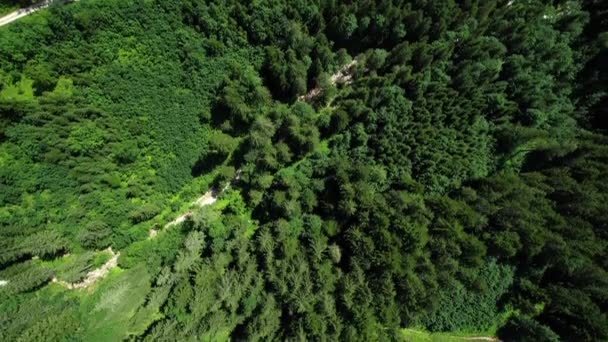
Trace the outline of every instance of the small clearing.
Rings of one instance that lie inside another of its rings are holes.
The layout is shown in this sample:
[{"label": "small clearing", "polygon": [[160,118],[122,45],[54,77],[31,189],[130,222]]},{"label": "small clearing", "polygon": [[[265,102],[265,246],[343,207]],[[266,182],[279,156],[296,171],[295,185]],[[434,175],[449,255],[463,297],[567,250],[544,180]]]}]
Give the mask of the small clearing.
[{"label": "small clearing", "polygon": [[0,286],[6,286],[8,283],[8,281],[4,280],[0,280]]},{"label": "small clearing", "polygon": [[110,246],[105,250],[113,256],[109,260],[100,267],[99,268],[88,273],[82,281],[74,283],[70,283],[63,281],[59,280],[55,277],[52,278],[52,282],[57,283],[69,289],[77,289],[86,288],[94,284],[98,280],[104,277],[109,273],[111,269],[117,266],[118,257],[120,256],[120,252],[115,253]]},{"label": "small clearing", "polygon": [[[340,84],[348,84],[352,83],[352,68],[357,62],[356,60],[352,60],[351,62],[343,66],[330,77],[330,81],[333,85]],[[321,94],[322,90],[321,88],[317,86],[312,89],[307,93],[298,97],[298,100],[308,102],[316,97]]]}]

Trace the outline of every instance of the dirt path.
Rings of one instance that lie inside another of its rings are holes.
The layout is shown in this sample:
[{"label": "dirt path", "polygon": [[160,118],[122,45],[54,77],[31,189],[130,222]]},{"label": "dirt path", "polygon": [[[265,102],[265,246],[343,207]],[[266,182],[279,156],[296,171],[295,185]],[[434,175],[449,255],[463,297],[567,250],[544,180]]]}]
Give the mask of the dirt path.
[{"label": "dirt path", "polygon": [[478,336],[480,337],[464,337],[463,339],[467,341],[486,341],[495,342],[499,342],[501,341],[497,338],[493,337],[484,337]]},{"label": "dirt path", "polygon": [[357,62],[356,60],[352,60],[351,62],[347,64],[342,67],[334,74],[330,77],[330,80],[334,85],[338,83],[343,83],[348,84],[352,82],[352,68]]},{"label": "dirt path", "polygon": [[48,7],[53,3],[64,4],[77,1],[79,0],[45,0],[38,3],[25,8],[21,8],[6,15],[0,18],[0,27],[8,24],[21,18],[31,14]]},{"label": "dirt path", "polygon": [[[220,194],[229,188],[232,182],[229,182],[224,188],[219,191],[216,189],[211,189],[191,203],[193,207],[202,207],[210,205],[216,202]],[[189,210],[184,213],[173,220],[167,223],[164,227],[164,230],[172,226],[178,225],[186,221],[192,217],[192,210]],[[149,232],[149,239],[152,239],[156,237],[158,233],[158,229],[152,228]],[[239,168],[236,172],[234,179],[236,181],[240,179],[241,170]]]},{"label": "dirt path", "polygon": [[[204,194],[195,200],[192,204],[197,207],[203,207],[212,204],[216,202],[219,194],[220,193],[212,189],[208,191]],[[192,210],[188,210],[188,211],[171,221],[164,226],[165,229],[175,225],[178,225],[182,223],[191,218],[192,214]],[[158,232],[153,229],[150,232],[150,238],[155,237]]]},{"label": "dirt path", "polygon": [[85,278],[81,281],[76,283],[70,283],[63,281],[59,280],[55,277],[52,278],[52,282],[57,283],[69,289],[75,289],[86,288],[94,284],[98,280],[104,277],[109,273],[111,269],[117,266],[118,257],[120,256],[120,252],[115,253],[110,246],[105,250],[113,256],[99,268],[92,271],[87,274]]},{"label": "dirt path", "polygon": [[25,16],[29,15],[47,7],[51,4],[52,0],[46,0],[28,7],[19,9],[7,15],[0,18],[0,26],[4,26]]},{"label": "dirt path", "polygon": [[[357,62],[356,60],[352,60],[351,62],[343,66],[335,73],[330,77],[330,81],[333,85],[338,84],[348,84],[352,82],[352,68]],[[315,87],[305,94],[298,97],[298,100],[307,102],[310,101],[316,97],[321,94],[322,89],[318,87]]]}]

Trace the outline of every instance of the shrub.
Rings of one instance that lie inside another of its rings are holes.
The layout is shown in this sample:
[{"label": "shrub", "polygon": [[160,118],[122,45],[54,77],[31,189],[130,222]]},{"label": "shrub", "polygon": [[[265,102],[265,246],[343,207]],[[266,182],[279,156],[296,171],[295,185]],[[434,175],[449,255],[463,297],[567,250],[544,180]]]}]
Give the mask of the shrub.
[{"label": "shrub", "polygon": [[86,248],[99,249],[105,248],[109,245],[110,241],[109,239],[112,233],[111,229],[108,225],[101,221],[93,221],[86,225],[86,229],[79,234],[78,239],[81,245]]},{"label": "shrub", "polygon": [[136,209],[130,212],[129,217],[131,221],[135,224],[143,222],[149,220],[155,216],[161,211],[159,207],[151,203],[147,203]]}]

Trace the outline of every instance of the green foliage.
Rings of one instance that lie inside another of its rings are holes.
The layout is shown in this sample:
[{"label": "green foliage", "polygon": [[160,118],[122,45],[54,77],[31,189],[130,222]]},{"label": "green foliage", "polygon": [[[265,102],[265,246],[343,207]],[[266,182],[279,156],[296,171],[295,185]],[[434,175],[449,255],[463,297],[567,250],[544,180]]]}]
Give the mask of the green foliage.
[{"label": "green foliage", "polygon": [[4,84],[0,92],[0,99],[4,101],[25,101],[32,100],[33,96],[33,80],[22,77],[19,81],[14,84]]},{"label": "green foliage", "polygon": [[549,328],[537,322],[533,319],[527,316],[520,316],[518,315],[509,321],[500,331],[501,335],[510,336],[518,336],[518,340],[523,341],[560,341],[559,336]]},{"label": "green foliage", "polygon": [[7,279],[8,283],[0,289],[2,291],[10,295],[14,295],[18,293],[28,292],[36,290],[50,281],[52,273],[50,269],[36,265],[32,260],[28,262],[19,264],[3,270],[1,274],[2,278]]},{"label": "green foliage", "polygon": [[134,224],[149,220],[155,216],[160,212],[160,208],[153,204],[148,203],[141,206],[129,213],[129,218]]},{"label": "green foliage", "polygon": [[85,253],[74,256],[65,257],[69,260],[65,261],[62,260],[54,269],[56,278],[69,283],[76,283],[84,279],[87,273],[100,266],[111,256],[106,252],[97,254],[93,252],[85,252]]},{"label": "green foliage", "polygon": [[[90,296],[82,300],[80,310],[88,313],[79,319],[87,326],[80,339],[94,341],[125,339],[134,331],[138,309],[142,307],[150,290],[150,277],[143,266],[119,273],[115,273]],[[147,317],[149,324],[152,317]]]},{"label": "green foliage", "polygon": [[469,290],[459,283],[446,285],[441,289],[440,296],[436,309],[423,319],[419,324],[428,327],[431,331],[454,332],[492,331],[498,326],[502,325],[502,315],[497,306],[500,297],[505,294],[512,284],[513,270],[505,266],[499,265],[492,259],[484,265],[475,281],[475,288]]},{"label": "green foliage", "polygon": [[[90,1],[56,5],[0,29],[0,250],[0,310],[0,340],[351,340],[380,341],[414,337],[454,340],[452,334],[495,333],[503,340],[607,340],[608,238],[607,142],[602,121],[606,100],[605,6],[597,1],[515,2],[393,1],[316,2],[312,1]],[[106,259],[93,251],[109,246],[121,251],[119,266],[86,291],[72,291],[48,282],[52,278],[76,282]],[[190,203],[212,185],[219,200],[200,209]],[[165,226],[167,218],[185,214],[182,224]],[[432,330],[425,335],[404,326]]]},{"label": "green foliage", "polygon": [[235,171],[234,167],[230,166],[220,166],[217,172],[217,176],[215,177],[214,182],[216,185],[218,189],[222,189],[233,179],[235,175]]},{"label": "green foliage", "polygon": [[108,225],[101,221],[92,221],[87,225],[83,231],[79,234],[78,239],[81,245],[86,248],[100,249],[108,246],[110,242],[109,239],[112,233],[111,229]]},{"label": "green foliage", "polygon": [[448,333],[435,332],[431,332],[421,329],[406,328],[401,330],[398,341],[409,342],[461,342],[468,341],[472,339],[487,338],[492,338],[487,336],[479,336],[479,334]]},{"label": "green foliage", "polygon": [[4,3],[4,1],[1,5],[0,3],[0,16],[3,16],[10,13],[19,8],[16,4],[9,2]]},{"label": "green foliage", "polygon": [[76,300],[72,297],[59,293],[48,288],[44,288],[40,292],[21,295],[8,295],[0,290],[0,310],[5,314],[0,317],[0,325],[4,328],[0,329],[0,339],[14,341],[42,341],[46,339],[61,340],[67,336],[71,336],[76,339],[80,337],[79,330],[82,326],[76,304]]},{"label": "green foliage", "polygon": [[67,140],[68,147],[71,152],[75,154],[89,154],[100,148],[104,143],[106,139],[104,131],[95,126],[93,122],[89,121],[77,126],[72,129]]},{"label": "green foliage", "polygon": [[46,230],[42,230],[25,237],[17,237],[4,240],[1,243],[5,252],[0,257],[0,265],[8,265],[25,258],[29,258],[34,256],[42,258],[51,258],[56,256],[62,252],[67,250],[68,241],[62,236],[58,232]]},{"label": "green foliage", "polygon": [[251,224],[245,215],[236,215],[239,210],[235,208],[241,200],[235,196],[236,203],[220,212],[215,208],[204,208],[194,216],[193,230],[185,238],[182,249],[173,263],[170,271],[157,280],[157,286],[154,291],[160,291],[167,285],[174,284],[163,304],[163,319],[153,326],[146,339],[155,340],[169,337],[176,338],[196,337],[202,339],[223,340],[229,338],[234,330],[244,319],[258,316],[257,312],[263,313],[257,318],[268,323],[275,320],[273,324],[252,332],[258,337],[273,336],[272,328],[277,326],[277,312],[272,302],[263,305],[262,296],[262,279],[256,271],[257,267],[251,251],[252,244],[246,232]]}]

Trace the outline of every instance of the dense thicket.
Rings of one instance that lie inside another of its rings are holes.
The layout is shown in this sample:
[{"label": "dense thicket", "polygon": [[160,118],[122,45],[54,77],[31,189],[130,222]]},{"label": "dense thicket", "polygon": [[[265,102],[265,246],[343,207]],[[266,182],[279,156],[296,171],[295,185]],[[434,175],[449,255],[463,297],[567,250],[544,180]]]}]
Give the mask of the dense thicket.
[{"label": "dense thicket", "polygon": [[[50,325],[66,325],[63,336],[83,340],[101,336],[142,340],[287,340],[398,340],[403,326],[459,333],[497,333],[502,340],[557,341],[596,341],[608,339],[608,144],[605,121],[608,87],[606,6],[600,1],[355,1],[96,1],[92,0],[51,9],[0,30],[0,247],[0,279],[9,279],[9,286],[0,287],[0,337],[31,340]],[[124,250],[119,263],[126,273],[110,278],[90,299],[71,296],[46,284],[53,276],[77,281],[95,263],[91,251],[111,247]],[[222,190],[233,180],[215,205],[195,210],[186,222],[153,240],[147,233],[208,184]],[[63,313],[34,326],[27,323],[45,311]],[[78,260],[57,261],[66,252],[79,253]],[[337,74],[348,75],[334,85]]]}]

